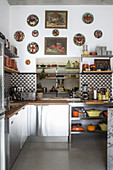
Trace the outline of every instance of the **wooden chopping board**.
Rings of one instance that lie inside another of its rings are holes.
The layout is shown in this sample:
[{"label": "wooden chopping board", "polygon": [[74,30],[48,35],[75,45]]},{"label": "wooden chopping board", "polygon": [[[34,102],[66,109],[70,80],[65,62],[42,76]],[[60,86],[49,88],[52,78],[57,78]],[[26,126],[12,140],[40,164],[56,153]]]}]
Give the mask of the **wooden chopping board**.
[{"label": "wooden chopping board", "polygon": [[104,101],[92,100],[84,102],[87,104],[104,104]]}]

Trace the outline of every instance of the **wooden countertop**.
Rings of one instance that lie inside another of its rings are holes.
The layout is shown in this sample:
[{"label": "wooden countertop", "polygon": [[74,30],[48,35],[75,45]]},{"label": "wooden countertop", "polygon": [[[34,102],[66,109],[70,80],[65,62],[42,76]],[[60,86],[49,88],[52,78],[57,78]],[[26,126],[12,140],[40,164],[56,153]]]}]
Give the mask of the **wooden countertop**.
[{"label": "wooden countertop", "polygon": [[[23,101],[15,102],[16,105],[17,102],[17,107],[15,106],[15,108],[11,108],[10,110],[5,112],[5,117],[8,118],[12,117],[12,116],[18,112],[23,108],[28,105],[67,105],[71,102],[70,101],[64,100],[42,100],[38,101]],[[104,101],[92,100],[85,100],[81,101],[77,101],[78,104],[78,102],[88,104],[104,104]],[[74,101],[75,102],[76,104],[76,101]],[[18,105],[19,104],[21,105]]]}]

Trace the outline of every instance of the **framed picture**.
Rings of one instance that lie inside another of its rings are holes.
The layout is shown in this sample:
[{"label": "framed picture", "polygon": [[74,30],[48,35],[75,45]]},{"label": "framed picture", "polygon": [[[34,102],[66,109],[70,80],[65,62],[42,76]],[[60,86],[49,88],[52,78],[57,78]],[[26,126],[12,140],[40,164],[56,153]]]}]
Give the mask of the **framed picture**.
[{"label": "framed picture", "polygon": [[110,60],[111,59],[94,59],[94,63],[96,66],[96,70],[98,69],[102,69],[100,70],[102,71],[108,70],[108,67],[111,71]]},{"label": "framed picture", "polygon": [[56,38],[46,37],[45,40],[45,55],[66,55],[67,53],[67,38]]},{"label": "framed picture", "polygon": [[45,28],[62,28],[67,29],[67,11],[45,11]]}]

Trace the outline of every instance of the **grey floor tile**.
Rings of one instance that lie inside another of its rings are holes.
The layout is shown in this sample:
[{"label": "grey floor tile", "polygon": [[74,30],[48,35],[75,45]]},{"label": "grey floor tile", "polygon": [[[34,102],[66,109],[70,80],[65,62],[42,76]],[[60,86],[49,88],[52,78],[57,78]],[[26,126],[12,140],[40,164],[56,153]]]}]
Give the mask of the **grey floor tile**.
[{"label": "grey floor tile", "polygon": [[27,143],[25,144],[23,149],[20,153],[12,169],[13,170],[74,170],[106,170],[106,139],[104,138],[98,138],[98,137],[94,139],[93,137],[80,137],[82,136],[74,138],[73,137],[72,144],[68,145],[67,143]]}]

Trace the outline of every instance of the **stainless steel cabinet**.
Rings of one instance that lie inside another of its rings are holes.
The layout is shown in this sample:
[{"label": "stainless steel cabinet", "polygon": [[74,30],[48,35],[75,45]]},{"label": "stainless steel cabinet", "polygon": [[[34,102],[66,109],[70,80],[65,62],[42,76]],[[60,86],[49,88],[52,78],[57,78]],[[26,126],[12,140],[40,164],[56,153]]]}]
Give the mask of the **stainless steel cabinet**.
[{"label": "stainless steel cabinet", "polygon": [[10,169],[15,161],[17,156],[19,153],[28,136],[28,123],[27,118],[28,120],[27,111],[27,107],[24,107],[26,108],[20,110],[17,114],[13,115],[12,117],[8,119],[7,117],[6,122],[6,169],[9,170],[10,170]]},{"label": "stainless steel cabinet", "polygon": [[36,110],[36,106],[32,105],[28,105],[30,106],[26,106],[29,107],[27,109],[28,119],[27,117],[28,125],[28,136],[36,136],[36,131],[37,117]]},{"label": "stainless steel cabinet", "polygon": [[37,106],[37,112],[38,120],[37,127],[38,125],[37,130],[37,135],[40,136],[68,136],[68,122],[69,124],[68,117],[68,105],[40,105],[42,106]]},{"label": "stainless steel cabinet", "polygon": [[27,115],[28,117],[27,112],[27,105],[25,108],[20,111],[19,112],[19,113],[21,117],[20,121],[21,129],[21,148],[22,148],[28,136],[28,126]]},{"label": "stainless steel cabinet", "polygon": [[9,119],[9,138],[10,146],[9,144],[10,149],[9,153],[10,153],[9,157],[10,161],[9,159],[10,168],[12,166],[20,150],[21,138],[20,123],[19,124],[20,120],[20,114],[17,114],[13,116]]}]

